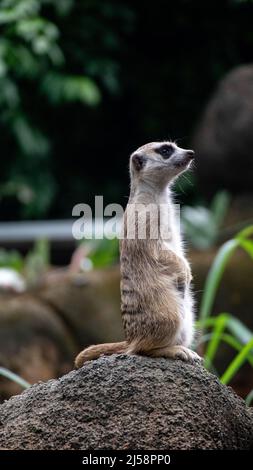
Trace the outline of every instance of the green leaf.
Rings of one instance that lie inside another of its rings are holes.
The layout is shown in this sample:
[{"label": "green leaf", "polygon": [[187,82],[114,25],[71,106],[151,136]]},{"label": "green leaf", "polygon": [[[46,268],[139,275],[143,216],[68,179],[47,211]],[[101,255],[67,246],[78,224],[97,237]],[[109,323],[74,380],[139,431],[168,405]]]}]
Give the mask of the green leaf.
[{"label": "green leaf", "polygon": [[49,266],[50,262],[50,248],[49,241],[45,239],[40,239],[35,241],[33,249],[28,253],[25,259],[25,269],[24,267],[26,278],[30,285],[36,284],[37,280],[45,273]]},{"label": "green leaf", "polygon": [[14,269],[14,270],[19,272],[23,269],[24,263],[22,256],[16,251],[14,250],[10,250],[0,249],[0,267],[5,267]]},{"label": "green leaf", "polygon": [[235,238],[239,240],[249,238],[247,237],[253,236],[253,225],[251,225],[247,227],[242,230],[237,234]]},{"label": "green leaf", "polygon": [[220,314],[217,318],[213,331],[213,334],[211,340],[209,341],[207,349],[205,355],[205,366],[209,368],[214,359],[216,353],[220,342],[221,341],[223,332],[229,320],[229,315],[224,313],[225,314]]},{"label": "green leaf", "polygon": [[237,372],[244,363],[247,358],[248,354],[253,350],[253,336],[250,341],[244,346],[235,358],[230,364],[220,379],[223,384],[228,384],[233,378]]},{"label": "green leaf", "polygon": [[229,206],[230,201],[230,197],[228,192],[226,191],[219,191],[214,197],[212,201],[210,209],[212,213],[213,219],[213,221],[216,226],[216,227],[220,227],[221,223],[223,222],[224,218]]},{"label": "green leaf", "polygon": [[36,38],[45,36],[49,41],[55,41],[59,36],[59,31],[56,25],[40,17],[33,17],[31,18],[25,19],[18,22],[16,28],[16,32],[24,39],[30,41]]},{"label": "green leaf", "polygon": [[185,206],[182,211],[182,218],[185,235],[190,239],[192,244],[199,249],[205,249],[211,246],[216,242],[222,221],[223,221],[229,205],[230,198],[227,192],[223,191],[216,194],[209,208],[201,206],[191,207]]},{"label": "green leaf", "polygon": [[245,239],[241,239],[240,241],[240,245],[253,260],[253,242],[250,240]]},{"label": "green leaf", "polygon": [[239,245],[239,240],[233,239],[228,241],[220,248],[210,269],[208,273],[204,288],[204,292],[201,300],[200,309],[200,314],[199,316],[202,320],[210,316],[213,305],[218,288],[224,272],[228,262],[235,250]]},{"label": "green leaf", "polygon": [[102,268],[113,264],[118,261],[119,255],[119,242],[118,237],[110,240],[103,238],[105,239],[99,240],[93,240],[88,243],[89,247],[89,254],[88,258],[91,262],[93,268]]},{"label": "green leaf", "polygon": [[227,327],[228,329],[233,335],[236,338],[243,344],[247,344],[251,339],[253,335],[252,331],[248,328],[238,319],[237,318],[230,315],[228,320]]},{"label": "green leaf", "polygon": [[[230,314],[226,313],[227,320],[226,324],[227,328],[233,336],[235,338],[242,344],[245,345],[253,337],[253,332],[248,328],[237,318]],[[220,316],[225,314],[221,314],[217,316],[208,317],[195,322],[196,328],[201,329],[211,328],[215,328],[216,325],[220,318]]]},{"label": "green leaf", "polygon": [[[213,328],[212,332],[202,335],[198,340],[195,346],[194,351],[201,344],[207,342],[212,341],[214,337],[215,341],[218,335],[215,331],[216,326],[220,324],[223,317],[223,326],[227,319],[226,326],[228,327],[230,321],[238,322],[234,327],[239,329],[244,327],[246,329],[248,341],[246,343],[252,339],[253,333],[245,327],[240,321],[228,314],[222,314],[216,317],[210,317],[200,322],[196,322],[195,326],[200,329],[208,326]],[[245,335],[237,334],[237,337],[233,335],[234,331],[235,330],[231,329],[232,334],[222,332],[219,337],[219,340],[227,344],[237,351],[241,351],[243,346],[245,343],[244,341],[246,337]],[[253,356],[252,352],[248,352],[247,359],[253,367]],[[212,366],[211,361],[208,365],[210,369]]]},{"label": "green leaf", "polygon": [[[234,349],[240,352],[242,348],[242,344],[238,341],[232,336],[228,334],[223,334],[221,340],[226,343]],[[250,351],[247,357],[247,359],[251,365],[252,367],[253,365],[253,355]]]},{"label": "green leaf", "polygon": [[7,1],[2,7],[0,11],[0,24],[7,24],[12,22],[17,21],[28,16],[37,14],[40,8],[40,2],[37,0],[9,0],[7,4]]},{"label": "green leaf", "polygon": [[57,103],[63,101],[78,101],[82,102],[91,106],[95,106],[99,103],[101,98],[99,90],[94,81],[93,81],[87,77],[81,76],[72,76],[62,75],[54,73],[49,73],[44,80],[42,85],[42,89],[48,96],[52,102]]},{"label": "green leaf", "polygon": [[98,88],[92,80],[86,77],[76,76],[69,76],[64,80],[63,87],[63,96],[67,101],[71,101],[78,100],[83,102],[92,106],[97,105],[100,101],[100,93]]},{"label": "green leaf", "polygon": [[47,154],[49,151],[49,142],[45,135],[44,135],[37,129],[30,124],[24,116],[20,114],[16,116],[12,124],[13,126],[13,131],[21,148],[23,153],[27,155],[36,156],[34,155],[41,156]]},{"label": "green leaf", "polygon": [[23,379],[18,375],[14,373],[3,367],[0,367],[0,375],[1,375],[16,383],[26,390],[28,388],[32,385]]},{"label": "green leaf", "polygon": [[251,391],[247,396],[245,400],[246,404],[249,406],[250,406],[253,400],[253,390],[251,390]]}]

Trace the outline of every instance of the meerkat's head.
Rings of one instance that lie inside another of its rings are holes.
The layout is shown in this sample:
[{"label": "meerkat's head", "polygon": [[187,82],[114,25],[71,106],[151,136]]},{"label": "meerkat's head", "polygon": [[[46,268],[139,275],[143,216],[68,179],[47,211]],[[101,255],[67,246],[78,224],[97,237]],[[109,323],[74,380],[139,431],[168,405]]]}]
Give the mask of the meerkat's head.
[{"label": "meerkat's head", "polygon": [[189,168],[194,157],[194,151],[180,148],[175,143],[168,141],[163,142],[155,142],[149,143],[139,148],[134,152],[132,154],[130,158],[130,170],[132,178],[137,182],[140,181],[152,183],[158,186],[166,186],[176,178],[180,174]]}]

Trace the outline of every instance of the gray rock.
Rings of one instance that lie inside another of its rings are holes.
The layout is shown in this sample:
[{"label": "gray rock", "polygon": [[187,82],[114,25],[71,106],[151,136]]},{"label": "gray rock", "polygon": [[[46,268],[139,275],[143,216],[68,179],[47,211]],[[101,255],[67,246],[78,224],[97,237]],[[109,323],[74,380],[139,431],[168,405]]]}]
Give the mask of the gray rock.
[{"label": "gray rock", "polygon": [[230,72],[219,84],[208,104],[195,135],[193,145],[196,152],[196,170],[199,186],[204,194],[208,196],[215,194],[217,190],[226,189],[234,194],[253,193],[253,149],[253,64],[238,67]]},{"label": "gray rock", "polygon": [[188,449],[249,449],[253,442],[253,417],[243,401],[234,394],[230,388],[222,385],[217,378],[206,371],[201,365],[185,363],[179,360],[154,359],[143,357],[119,355],[103,357],[94,362],[89,362],[81,369],[70,373],[57,380],[37,384],[20,395],[12,398],[0,406],[0,448],[11,449],[133,449],[143,450]]}]

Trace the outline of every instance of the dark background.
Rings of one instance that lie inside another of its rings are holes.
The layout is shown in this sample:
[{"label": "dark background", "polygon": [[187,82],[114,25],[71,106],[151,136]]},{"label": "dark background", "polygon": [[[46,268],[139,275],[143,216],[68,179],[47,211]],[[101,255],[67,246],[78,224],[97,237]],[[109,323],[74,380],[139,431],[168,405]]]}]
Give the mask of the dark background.
[{"label": "dark background", "polygon": [[[104,194],[105,203],[118,202],[125,205],[128,192],[128,156],[135,148],[149,141],[167,139],[178,139],[178,144],[185,148],[190,145],[194,130],[207,101],[220,78],[236,65],[252,62],[253,46],[253,3],[249,1],[189,1],[185,0],[148,2],[127,0],[121,1],[60,1],[38,1],[38,16],[53,23],[57,28],[59,34],[55,41],[65,58],[63,63],[55,64],[44,54],[35,54],[31,43],[16,33],[20,19],[13,22],[0,22],[1,40],[8,39],[10,46],[8,54],[4,59],[8,66],[7,78],[16,86],[19,97],[18,104],[11,104],[3,96],[6,85],[6,76],[0,79],[0,129],[1,149],[0,188],[1,220],[53,218],[70,218],[73,205],[80,202],[93,203],[95,194]],[[64,76],[87,77],[95,88],[98,97],[92,101],[82,97],[81,90],[57,97],[57,93],[45,80],[52,71]],[[17,46],[24,45],[33,60],[33,65],[25,67],[23,59],[14,61],[11,47],[17,51]],[[28,140],[20,136],[17,125],[20,115],[25,121]],[[197,185],[183,198],[194,199],[202,197]]]}]

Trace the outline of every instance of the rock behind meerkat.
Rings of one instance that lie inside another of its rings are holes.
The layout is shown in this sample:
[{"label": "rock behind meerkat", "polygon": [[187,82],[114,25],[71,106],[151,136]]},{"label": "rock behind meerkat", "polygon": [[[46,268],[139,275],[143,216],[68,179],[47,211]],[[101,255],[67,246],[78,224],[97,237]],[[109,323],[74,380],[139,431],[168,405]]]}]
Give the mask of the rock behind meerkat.
[{"label": "rock behind meerkat", "polygon": [[193,301],[190,289],[191,277],[191,270],[183,250],[179,227],[171,194],[171,185],[179,175],[189,168],[194,156],[194,151],[182,149],[172,142],[152,142],[141,147],[130,156],[130,165],[131,187],[129,200],[124,214],[123,235],[120,242],[121,290],[121,309],[126,341],[115,343],[109,343],[91,346],[80,352],[75,361],[76,367],[81,367],[85,361],[96,359],[102,355],[109,355],[115,353],[138,354],[157,357],[179,358],[183,360],[199,359],[198,355],[189,348],[193,338]]}]

